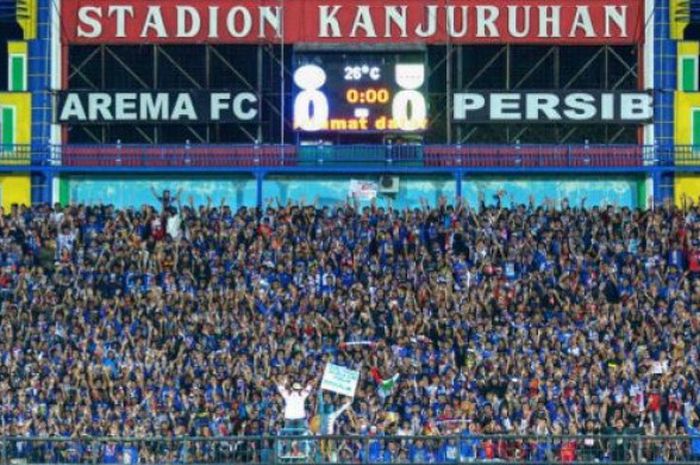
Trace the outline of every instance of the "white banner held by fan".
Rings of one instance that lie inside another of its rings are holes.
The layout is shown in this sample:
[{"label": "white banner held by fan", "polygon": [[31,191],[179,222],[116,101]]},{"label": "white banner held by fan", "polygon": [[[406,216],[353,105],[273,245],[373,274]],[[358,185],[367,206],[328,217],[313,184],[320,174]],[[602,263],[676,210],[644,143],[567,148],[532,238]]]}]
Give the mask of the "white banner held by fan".
[{"label": "white banner held by fan", "polygon": [[350,180],[349,193],[350,196],[359,200],[371,200],[377,197],[378,187],[378,183],[373,181],[356,180],[352,179],[354,180]]},{"label": "white banner held by fan", "polygon": [[325,368],[320,389],[326,390],[350,397],[354,397],[355,392],[359,379],[359,371],[351,370],[341,366],[329,363],[328,363]]}]

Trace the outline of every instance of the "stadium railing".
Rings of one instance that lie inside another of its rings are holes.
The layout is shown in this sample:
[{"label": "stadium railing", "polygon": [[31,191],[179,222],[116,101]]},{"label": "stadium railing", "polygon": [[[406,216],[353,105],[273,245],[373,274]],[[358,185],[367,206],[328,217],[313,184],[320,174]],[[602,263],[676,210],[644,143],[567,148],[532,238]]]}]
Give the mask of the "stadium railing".
[{"label": "stadium railing", "polygon": [[311,436],[179,437],[128,438],[122,437],[0,437],[0,465],[24,465],[82,463],[97,465],[150,463],[167,464],[212,464],[249,463],[274,465],[283,463],[310,464],[343,463],[432,463],[441,464],[472,463],[537,464],[650,463],[687,465],[700,463],[700,456],[692,454],[700,445],[700,437],[678,436],[605,435],[573,436],[452,435],[448,436]]},{"label": "stadium railing", "polygon": [[398,144],[377,145],[277,145],[273,144],[247,145],[188,145],[71,144],[47,146],[40,148],[23,145],[0,145],[0,166],[31,165],[41,167],[96,168],[105,167],[128,168],[217,168],[221,167],[262,168],[310,167],[321,168],[329,166],[362,167],[369,166],[407,168],[411,167],[521,169],[544,168],[563,169],[607,168],[700,167],[700,146],[595,145],[591,144],[572,145],[522,144],[503,145],[493,144],[447,145]]},{"label": "stadium railing", "polygon": [[659,156],[669,157],[654,148],[635,145],[565,145],[480,145],[448,146],[409,144],[400,145],[320,145],[282,146],[274,145],[222,146],[199,145],[187,146],[143,146],[135,145],[113,146],[70,145],[51,152],[52,163],[60,163],[66,166],[181,167],[235,166],[244,167],[286,167],[291,166],[314,167],[334,166],[437,167],[463,167],[524,168],[542,167],[563,168],[606,167],[639,167],[650,164],[657,164]]}]

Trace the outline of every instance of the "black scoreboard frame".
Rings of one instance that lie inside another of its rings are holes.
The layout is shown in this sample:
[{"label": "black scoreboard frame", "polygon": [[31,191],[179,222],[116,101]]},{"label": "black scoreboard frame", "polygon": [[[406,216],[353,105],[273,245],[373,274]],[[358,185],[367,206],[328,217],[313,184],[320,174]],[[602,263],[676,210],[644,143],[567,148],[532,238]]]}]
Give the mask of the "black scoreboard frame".
[{"label": "black scoreboard frame", "polygon": [[[277,44],[228,44],[148,45],[68,45],[65,66],[66,90],[105,90],[130,88],[143,91],[156,90],[235,88],[257,93],[260,117],[254,124],[219,123],[185,124],[157,124],[65,125],[68,143],[211,143],[245,144],[256,143],[294,143],[300,141],[292,122],[293,88],[293,57],[295,52],[319,47],[312,44],[281,45]],[[469,125],[452,122],[450,94],[471,89],[499,91],[541,89],[561,90],[592,89],[608,91],[641,89],[639,46],[619,46],[510,45],[433,45],[411,44],[400,46],[366,46],[370,50],[395,49],[423,50],[426,56],[427,70],[428,128],[419,134],[404,134],[408,138],[433,144],[498,144],[529,143],[563,144],[586,143],[638,143],[641,126],[632,124],[489,124]],[[330,143],[378,143],[384,138],[366,134],[326,134],[324,140]],[[325,49],[344,48],[328,44]]]}]

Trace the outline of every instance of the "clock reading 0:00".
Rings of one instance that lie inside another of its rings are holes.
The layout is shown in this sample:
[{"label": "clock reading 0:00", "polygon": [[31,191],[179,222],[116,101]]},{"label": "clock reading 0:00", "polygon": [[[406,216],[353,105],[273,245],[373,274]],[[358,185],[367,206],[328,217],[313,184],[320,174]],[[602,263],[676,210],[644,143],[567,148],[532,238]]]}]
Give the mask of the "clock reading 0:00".
[{"label": "clock reading 0:00", "polygon": [[384,104],[389,102],[390,96],[389,90],[385,88],[376,89],[372,88],[369,88],[363,91],[353,88],[351,88],[346,91],[346,98],[347,102],[353,104],[358,103],[363,103],[372,104],[377,103]]}]

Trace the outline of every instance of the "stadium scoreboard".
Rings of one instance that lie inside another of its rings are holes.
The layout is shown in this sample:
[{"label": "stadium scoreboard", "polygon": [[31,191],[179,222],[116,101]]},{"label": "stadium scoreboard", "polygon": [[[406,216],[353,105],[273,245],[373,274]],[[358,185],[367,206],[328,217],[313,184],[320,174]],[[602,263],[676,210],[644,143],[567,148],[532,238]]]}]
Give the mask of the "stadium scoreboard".
[{"label": "stadium scoreboard", "polygon": [[65,127],[66,142],[182,143],[191,139],[204,143],[357,144],[412,143],[451,144],[455,142],[489,144],[574,142],[637,143],[640,128],[653,122],[654,100],[642,58],[654,50],[645,38],[645,3],[641,0],[455,0],[449,3],[420,0],[404,0],[389,4],[380,0],[300,0],[292,2],[239,0],[232,2],[221,0],[62,0],[60,7],[60,45],[61,83],[53,94],[53,122]]},{"label": "stadium scoreboard", "polygon": [[294,129],[301,132],[416,132],[426,130],[428,123],[428,106],[426,96],[426,62],[424,54],[416,52],[401,52],[373,51],[369,52],[304,52],[295,54],[293,76],[294,83],[293,108]]}]

